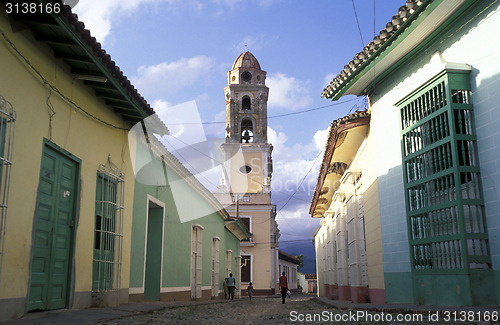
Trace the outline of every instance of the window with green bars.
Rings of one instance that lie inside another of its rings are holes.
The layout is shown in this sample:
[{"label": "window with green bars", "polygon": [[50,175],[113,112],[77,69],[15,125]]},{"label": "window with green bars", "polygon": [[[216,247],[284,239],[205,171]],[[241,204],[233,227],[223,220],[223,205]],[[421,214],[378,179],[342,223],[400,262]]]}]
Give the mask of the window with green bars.
[{"label": "window with green bars", "polygon": [[4,240],[7,212],[10,183],[10,174],[12,163],[12,149],[14,137],[14,128],[16,117],[15,111],[10,103],[4,97],[0,95],[0,270],[1,268],[1,263],[3,255]]},{"label": "window with green bars", "polygon": [[108,164],[100,166],[97,176],[96,195],[95,221],[94,244],[93,269],[93,279],[92,290],[95,292],[115,290],[120,288],[122,243],[123,209],[123,188],[124,176],[108,157]]},{"label": "window with green bars", "polygon": [[465,273],[472,269],[490,268],[490,261],[479,168],[476,149],[476,142],[469,76],[469,70],[461,71],[445,71],[399,102],[402,132],[402,151],[406,207],[413,270],[432,273]]}]

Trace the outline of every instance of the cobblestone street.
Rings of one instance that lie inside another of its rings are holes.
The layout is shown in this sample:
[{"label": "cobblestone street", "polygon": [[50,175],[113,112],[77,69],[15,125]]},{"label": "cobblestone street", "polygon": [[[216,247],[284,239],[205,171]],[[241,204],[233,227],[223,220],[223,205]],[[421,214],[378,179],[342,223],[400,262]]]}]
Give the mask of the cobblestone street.
[{"label": "cobblestone street", "polygon": [[[232,301],[182,306],[171,306],[163,309],[137,315],[123,317],[98,324],[105,325],[134,324],[242,324],[248,325],[253,324],[374,324],[450,324],[450,322],[436,321],[431,321],[427,318],[416,318],[423,316],[415,314],[406,314],[406,319],[402,321],[397,321],[397,315],[384,313],[339,310],[315,301],[309,296],[299,295],[286,300],[286,304],[281,304],[280,298],[255,298],[251,301],[246,298]],[[490,324],[488,323],[460,322],[460,324]]]}]

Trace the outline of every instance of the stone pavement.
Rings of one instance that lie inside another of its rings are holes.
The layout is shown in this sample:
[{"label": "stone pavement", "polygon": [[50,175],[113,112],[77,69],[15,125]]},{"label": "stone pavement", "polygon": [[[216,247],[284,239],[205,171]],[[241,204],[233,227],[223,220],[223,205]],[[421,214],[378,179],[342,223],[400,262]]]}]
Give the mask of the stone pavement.
[{"label": "stone pavement", "polygon": [[[23,325],[27,324],[40,325],[50,324],[54,325],[65,324],[73,325],[88,324],[186,324],[197,323],[212,324],[227,323],[250,324],[286,324],[301,323],[291,319],[292,311],[305,317],[315,314],[320,315],[324,312],[331,317],[338,317],[361,311],[365,311],[379,317],[384,313],[413,315],[418,314],[424,315],[423,321],[415,322],[378,322],[362,320],[358,321],[341,321],[342,324],[468,324],[500,324],[498,320],[500,310],[499,306],[477,307],[420,306],[408,304],[359,304],[343,301],[335,301],[310,295],[293,295],[291,299],[287,300],[287,304],[281,305],[279,297],[257,297],[250,301],[246,297],[233,301],[218,300],[212,301],[157,302],[130,303],[115,307],[99,308],[91,308],[80,310],[60,310],[45,312],[30,313],[19,319],[1,322],[2,325]],[[430,320],[428,315],[439,313],[440,320],[435,322]],[[494,322],[490,316],[489,321],[485,321],[484,315],[498,315]],[[451,318],[447,322],[443,322],[443,316],[447,315]],[[470,315],[475,316],[474,320],[466,317]],[[460,318],[461,314],[466,318],[463,322]],[[244,313],[243,320],[237,317]],[[335,323],[330,319],[325,322]]]}]

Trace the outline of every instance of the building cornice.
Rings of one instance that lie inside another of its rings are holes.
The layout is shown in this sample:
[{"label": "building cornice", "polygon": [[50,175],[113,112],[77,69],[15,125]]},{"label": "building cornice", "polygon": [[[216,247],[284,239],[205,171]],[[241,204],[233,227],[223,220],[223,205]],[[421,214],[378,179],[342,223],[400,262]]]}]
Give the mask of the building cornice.
[{"label": "building cornice", "polygon": [[333,121],[330,127],[327,142],[325,145],[325,150],[317,181],[315,190],[312,199],[309,211],[309,214],[313,215],[319,200],[322,194],[323,185],[332,161],[333,156],[338,143],[339,137],[342,133],[361,126],[365,126],[369,125],[370,119],[370,113],[366,111],[361,111],[346,116],[337,120]]},{"label": "building cornice", "polygon": [[368,94],[373,87],[395,69],[419,52],[422,47],[435,39],[438,34],[466,10],[466,9],[478,1],[468,0],[407,0],[405,6],[400,7],[398,12],[386,26],[371,42],[348,63],[344,67],[322,92],[322,97],[334,100],[338,99],[344,95],[351,94],[359,96]]}]

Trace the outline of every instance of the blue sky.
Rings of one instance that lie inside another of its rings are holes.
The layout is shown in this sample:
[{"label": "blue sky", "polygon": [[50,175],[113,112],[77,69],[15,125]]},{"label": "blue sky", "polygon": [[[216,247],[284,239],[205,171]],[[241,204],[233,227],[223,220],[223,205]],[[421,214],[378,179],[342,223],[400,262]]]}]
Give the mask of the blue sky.
[{"label": "blue sky", "polygon": [[[227,85],[226,73],[238,55],[246,49],[254,54],[267,74],[266,84],[270,89],[268,108],[269,123],[268,138],[274,147],[273,202],[279,210],[277,219],[281,233],[280,248],[292,254],[304,252],[309,255],[313,252],[312,239],[320,220],[310,218],[308,210],[318,171],[328,127],[333,120],[365,106],[365,99],[348,96],[335,103],[320,97],[321,92],[332,78],[378,33],[405,2],[404,0],[130,0],[80,0],[73,10],[102,45],[156,111],[167,111],[174,120],[186,116],[185,103],[195,101],[200,121],[204,122],[203,130],[206,137],[224,138],[224,118],[225,102],[222,89]],[[220,173],[212,171],[199,179],[210,189],[219,181]],[[272,117],[290,113],[300,113],[286,116]],[[195,120],[191,115],[186,119]]]}]

